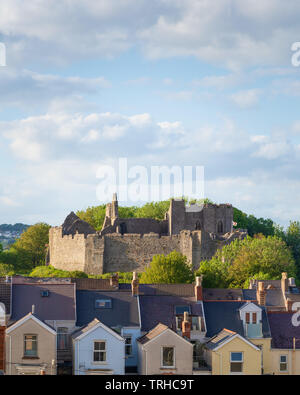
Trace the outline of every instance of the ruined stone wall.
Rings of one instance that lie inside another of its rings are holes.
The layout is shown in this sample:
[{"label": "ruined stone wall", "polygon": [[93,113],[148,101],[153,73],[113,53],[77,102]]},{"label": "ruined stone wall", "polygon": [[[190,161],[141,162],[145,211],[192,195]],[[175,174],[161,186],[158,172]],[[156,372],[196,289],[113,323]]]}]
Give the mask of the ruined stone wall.
[{"label": "ruined stone wall", "polygon": [[85,270],[86,250],[86,239],[84,234],[66,235],[62,236],[62,227],[55,227],[50,229],[49,234],[50,265],[51,265],[58,269],[67,270],[78,270],[83,271]]},{"label": "ruined stone wall", "polygon": [[217,233],[218,229],[217,228],[219,220],[223,222],[223,233],[231,232],[232,230],[233,213],[233,209],[231,205],[221,204],[219,205],[208,205],[204,207],[203,212],[203,228],[206,232],[213,233]]},{"label": "ruined stone wall", "polygon": [[122,271],[126,272],[131,271],[143,271],[147,265],[151,262],[154,255],[159,254],[168,254],[175,250],[180,251],[180,236],[175,236],[171,237],[167,236],[163,236],[159,237],[159,235],[150,233],[142,236],[137,234],[123,234],[125,235],[113,234],[104,236],[105,240],[104,263],[104,272],[109,272]]}]

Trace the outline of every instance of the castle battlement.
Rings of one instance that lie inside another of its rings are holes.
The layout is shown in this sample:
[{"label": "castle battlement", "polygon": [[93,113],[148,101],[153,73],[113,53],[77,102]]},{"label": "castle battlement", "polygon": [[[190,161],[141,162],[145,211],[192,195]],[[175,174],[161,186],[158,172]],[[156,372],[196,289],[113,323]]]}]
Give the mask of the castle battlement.
[{"label": "castle battlement", "polygon": [[184,200],[172,199],[164,220],[158,220],[150,218],[120,218],[118,212],[118,202],[115,194],[113,201],[107,205],[105,218],[102,230],[98,232],[72,212],[67,217],[63,225],[51,228],[49,234],[49,248],[50,264],[57,268],[67,270],[79,270],[91,274],[99,274],[120,271],[142,271],[149,265],[154,255],[167,254],[176,250],[187,256],[189,262],[197,269],[201,260],[211,258],[217,249],[237,238],[244,238],[246,233],[240,230],[234,231],[232,227],[233,217],[233,209],[231,204],[206,204],[202,206],[194,205],[186,207]]}]

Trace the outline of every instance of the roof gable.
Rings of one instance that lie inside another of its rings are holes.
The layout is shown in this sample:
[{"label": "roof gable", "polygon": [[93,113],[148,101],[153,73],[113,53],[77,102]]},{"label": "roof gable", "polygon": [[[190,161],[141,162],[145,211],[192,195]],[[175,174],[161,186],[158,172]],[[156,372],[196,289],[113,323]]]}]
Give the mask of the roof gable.
[{"label": "roof gable", "polygon": [[116,332],[95,318],[92,322],[90,322],[87,326],[76,332],[72,335],[72,338],[76,341],[78,341],[87,336],[99,328],[101,328],[111,335],[124,342],[125,341],[123,337],[121,336]]},{"label": "roof gable", "polygon": [[54,335],[56,335],[56,331],[51,327],[47,324],[31,313],[28,314],[22,318],[6,329],[6,333],[10,333],[14,331],[16,329],[21,326],[25,323],[30,320],[32,320],[39,325]]},{"label": "roof gable", "polygon": [[187,340],[181,336],[165,325],[160,323],[158,325],[146,334],[137,340],[138,342],[144,346],[148,345],[151,341],[157,340],[158,337],[167,332],[168,332],[170,336],[176,336],[176,338],[181,340],[190,345],[193,347],[193,345]]}]

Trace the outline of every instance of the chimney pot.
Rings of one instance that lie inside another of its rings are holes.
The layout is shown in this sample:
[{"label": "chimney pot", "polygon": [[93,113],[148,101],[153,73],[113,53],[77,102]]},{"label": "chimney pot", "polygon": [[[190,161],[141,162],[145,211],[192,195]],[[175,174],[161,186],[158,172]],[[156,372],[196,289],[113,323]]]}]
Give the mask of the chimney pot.
[{"label": "chimney pot", "polygon": [[132,292],[132,296],[137,296],[139,292],[139,281],[138,277],[137,272],[133,272],[133,279],[131,283]]},{"label": "chimney pot", "polygon": [[191,333],[191,323],[190,323],[188,318],[189,318],[188,312],[184,312],[184,318],[182,324],[182,336],[190,339]]},{"label": "chimney pot", "polygon": [[203,300],[202,282],[202,276],[197,276],[196,279],[196,284],[194,289],[195,291],[195,298],[197,302]]}]

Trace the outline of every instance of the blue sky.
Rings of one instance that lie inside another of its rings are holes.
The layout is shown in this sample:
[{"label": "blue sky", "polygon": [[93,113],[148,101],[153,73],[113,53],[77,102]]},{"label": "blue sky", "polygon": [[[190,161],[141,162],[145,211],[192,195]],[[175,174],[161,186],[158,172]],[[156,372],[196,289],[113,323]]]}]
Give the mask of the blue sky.
[{"label": "blue sky", "polygon": [[6,45],[7,66],[0,68],[0,158],[2,181],[0,187],[0,223],[24,222],[32,224],[41,220],[57,226],[70,211],[98,204],[96,171],[99,166],[127,156],[130,165],[205,166],[205,195],[216,202],[229,202],[247,213],[270,218],[285,227],[292,220],[300,220],[298,197],[300,193],[299,169],[300,165],[300,68],[292,65],[292,43],[300,41],[299,1],[260,0],[220,0],[213,2],[205,0],[84,0],[39,1],[0,0],[0,41]]}]

